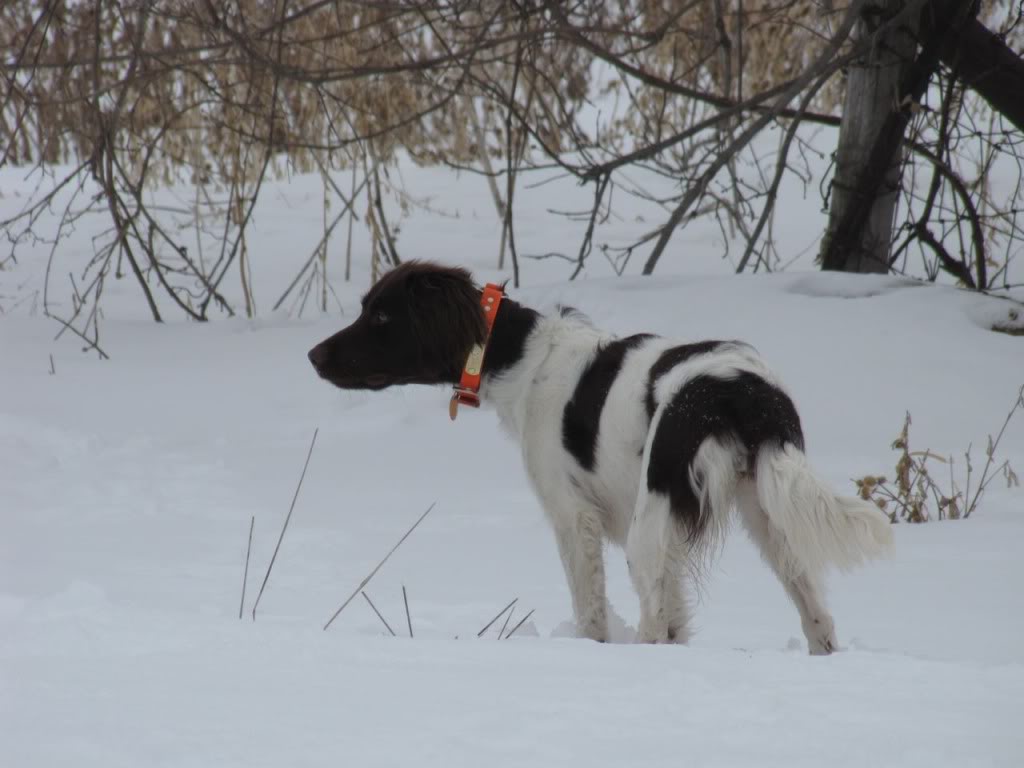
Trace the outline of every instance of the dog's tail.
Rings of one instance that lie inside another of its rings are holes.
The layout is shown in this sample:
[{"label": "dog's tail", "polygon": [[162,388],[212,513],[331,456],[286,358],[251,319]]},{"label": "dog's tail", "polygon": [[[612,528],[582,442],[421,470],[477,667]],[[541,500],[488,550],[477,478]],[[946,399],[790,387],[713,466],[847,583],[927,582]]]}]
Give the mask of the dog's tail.
[{"label": "dog's tail", "polygon": [[889,519],[875,504],[858,498],[837,496],[810,466],[804,453],[792,443],[780,444],[766,443],[759,448],[755,464],[755,478],[757,502],[787,545],[788,566],[797,571],[819,572],[830,564],[844,571],[854,567],[865,560],[885,555],[892,547],[893,535]]}]

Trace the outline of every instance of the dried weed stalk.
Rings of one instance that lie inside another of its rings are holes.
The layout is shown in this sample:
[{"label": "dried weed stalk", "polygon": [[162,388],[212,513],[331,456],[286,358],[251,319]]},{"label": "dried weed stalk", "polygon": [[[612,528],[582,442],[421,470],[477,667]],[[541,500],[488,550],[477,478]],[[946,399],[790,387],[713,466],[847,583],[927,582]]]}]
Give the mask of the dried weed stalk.
[{"label": "dried weed stalk", "polygon": [[[942,520],[968,519],[977,509],[986,489],[997,476],[1002,476],[1009,487],[1019,487],[1019,479],[1007,459],[1000,463],[996,458],[996,452],[1008,425],[1018,409],[1024,410],[1024,386],[1023,384],[996,437],[989,436],[985,451],[986,460],[979,478],[975,478],[971,444],[964,453],[965,467],[961,482],[957,479],[954,455],[945,456],[927,449],[914,451],[910,446],[911,414],[907,412],[900,434],[891,445],[898,453],[892,481],[884,476],[869,475],[854,480],[861,498],[875,502],[894,522],[923,523],[933,519]],[[938,476],[942,473],[935,464],[948,468],[948,486]]]}]

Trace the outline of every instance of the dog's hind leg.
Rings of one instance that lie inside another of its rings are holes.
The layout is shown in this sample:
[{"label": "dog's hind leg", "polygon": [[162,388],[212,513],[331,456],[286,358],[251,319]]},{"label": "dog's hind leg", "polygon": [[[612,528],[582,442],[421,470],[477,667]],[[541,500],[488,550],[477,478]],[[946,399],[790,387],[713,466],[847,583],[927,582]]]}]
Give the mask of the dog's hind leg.
[{"label": "dog's hind leg", "polygon": [[799,611],[803,630],[811,655],[827,655],[837,649],[834,621],[825,604],[822,593],[820,574],[801,568],[781,533],[772,523],[758,500],[756,485],[753,480],[744,480],[739,483],[737,491],[737,506],[742,523],[759,549],[763,558],[776,574],[788,595]]},{"label": "dog's hind leg", "polygon": [[607,641],[607,614],[603,552],[603,528],[597,510],[582,504],[566,504],[564,508],[551,515],[561,558],[571,593],[578,636],[602,642]]},{"label": "dog's hind leg", "polygon": [[638,632],[638,641],[648,643],[685,643],[689,640],[688,611],[682,583],[685,551],[677,525],[672,515],[669,500],[666,496],[642,490],[629,531],[626,546],[627,561],[632,582],[640,600],[641,617]]}]

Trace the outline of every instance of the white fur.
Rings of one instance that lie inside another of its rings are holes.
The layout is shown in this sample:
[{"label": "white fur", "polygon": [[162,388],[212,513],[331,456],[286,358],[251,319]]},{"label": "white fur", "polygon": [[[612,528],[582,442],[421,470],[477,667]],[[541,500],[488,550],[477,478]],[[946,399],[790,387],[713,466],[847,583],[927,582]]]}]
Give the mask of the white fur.
[{"label": "white fur", "polygon": [[708,529],[694,554],[699,555],[709,551],[714,552],[723,541],[728,525],[728,514],[733,505],[744,458],[744,451],[730,441],[726,443],[716,438],[708,438],[700,445],[689,472],[689,479],[699,501],[702,516],[709,516]]},{"label": "white fur", "polygon": [[[641,619],[636,638],[641,642],[669,642],[685,643],[689,640],[688,610],[682,584],[687,564],[687,548],[681,531],[673,519],[668,498],[662,494],[649,491],[645,482],[639,482],[633,514],[625,540],[627,563],[634,588],[640,600]],[[642,455],[639,477],[646,478],[651,454],[651,447],[657,426],[664,413],[664,406],[657,409],[648,428]]]},{"label": "white fur", "polygon": [[[625,548],[631,576],[641,603],[640,640],[647,642],[685,642],[688,637],[688,611],[682,580],[701,553],[690,548],[665,496],[647,491],[646,478],[654,432],[670,397],[697,374],[729,379],[741,371],[754,373],[777,387],[779,382],[751,347],[736,343],[690,359],[660,378],[654,394],[659,408],[649,421],[644,400],[650,366],[675,341],[652,338],[629,352],[605,402],[599,426],[594,472],[584,471],[562,445],[563,412],[585,368],[601,343],[614,338],[592,327],[582,316],[572,315],[542,317],[527,340],[523,358],[497,377],[485,377],[481,390],[482,401],[496,408],[501,423],[520,443],[528,476],[551,522],[569,584],[579,635],[597,640],[608,639],[603,550],[604,539]],[[827,564],[847,568],[885,551],[892,542],[887,518],[869,503],[836,497],[811,470],[803,453],[793,446],[761,449],[756,458],[756,482],[746,471],[748,458],[740,444],[710,438],[699,447],[690,480],[703,509],[712,511],[705,543],[718,543],[726,530],[731,508],[738,506],[743,523],[797,607],[811,653],[828,653],[836,647],[832,620],[822,601],[821,574]]]},{"label": "white fur", "polygon": [[774,447],[762,449],[757,456],[756,481],[758,499],[772,524],[789,544],[793,559],[786,563],[786,569],[794,574],[804,570],[817,573],[832,565],[844,570],[857,566],[865,559],[885,554],[892,546],[892,532],[889,520],[874,504],[860,499],[837,497],[809,466],[805,454],[790,444],[782,448]]}]

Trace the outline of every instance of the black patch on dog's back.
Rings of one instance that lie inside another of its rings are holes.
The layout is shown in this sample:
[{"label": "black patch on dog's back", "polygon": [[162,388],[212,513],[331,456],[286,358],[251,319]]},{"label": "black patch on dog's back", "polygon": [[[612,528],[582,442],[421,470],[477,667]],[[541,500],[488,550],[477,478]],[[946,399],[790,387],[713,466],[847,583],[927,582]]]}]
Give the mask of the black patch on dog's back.
[{"label": "black patch on dog's back", "polygon": [[659,379],[670,371],[676,366],[682,364],[692,357],[712,352],[728,342],[716,340],[709,340],[700,342],[672,347],[661,353],[656,361],[652,366],[649,374],[645,399],[646,408],[649,419],[653,417],[656,408],[655,389]]},{"label": "black patch on dog's back", "polygon": [[562,431],[564,447],[585,470],[593,471],[596,460],[596,449],[601,413],[610,390],[621,369],[626,353],[653,336],[649,334],[638,334],[625,338],[615,340],[600,348],[582,373],[572,397],[564,409]]},{"label": "black patch on dog's back", "polygon": [[708,437],[729,438],[744,446],[750,463],[764,445],[791,443],[802,450],[804,442],[798,414],[790,398],[779,389],[753,373],[740,371],[730,379],[701,374],[686,382],[672,398],[658,424],[652,445],[647,475],[648,490],[668,495],[672,511],[686,527],[691,541],[696,540],[706,528],[711,509],[701,515],[698,498],[690,481],[690,469],[700,446]]}]

